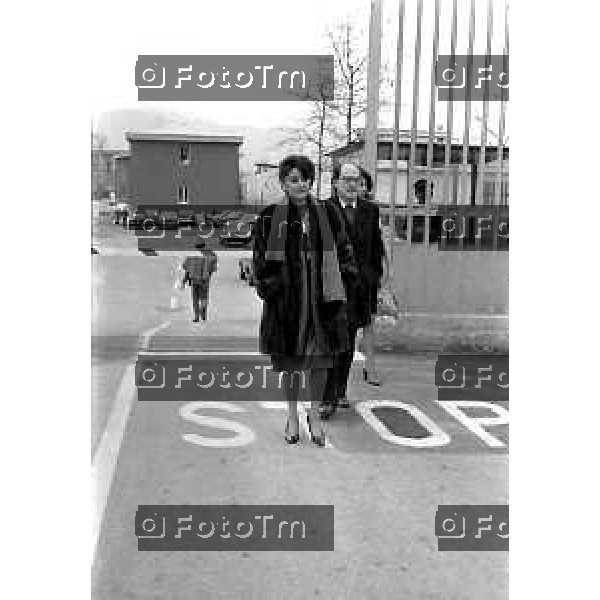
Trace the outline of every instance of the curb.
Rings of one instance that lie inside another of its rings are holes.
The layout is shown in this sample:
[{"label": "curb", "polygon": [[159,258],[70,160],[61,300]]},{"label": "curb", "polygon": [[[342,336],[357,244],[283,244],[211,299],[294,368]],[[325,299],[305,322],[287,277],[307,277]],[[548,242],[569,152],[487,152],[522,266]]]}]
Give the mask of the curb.
[{"label": "curb", "polygon": [[[417,315],[408,313],[396,321],[376,320],[374,324],[375,336],[375,352],[385,354],[417,355],[422,354],[465,353],[509,353],[509,321],[507,315],[439,315],[429,314]],[[365,348],[361,340],[361,350]]]}]

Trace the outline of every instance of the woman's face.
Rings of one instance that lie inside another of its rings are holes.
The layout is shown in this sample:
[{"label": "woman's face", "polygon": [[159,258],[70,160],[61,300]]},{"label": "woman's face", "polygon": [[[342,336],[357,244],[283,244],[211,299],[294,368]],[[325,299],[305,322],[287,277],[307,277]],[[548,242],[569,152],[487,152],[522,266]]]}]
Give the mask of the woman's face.
[{"label": "woman's face", "polygon": [[309,181],[304,178],[302,174],[298,169],[294,168],[287,174],[282,183],[282,188],[285,193],[290,199],[298,201],[305,200],[308,195],[311,185]]}]

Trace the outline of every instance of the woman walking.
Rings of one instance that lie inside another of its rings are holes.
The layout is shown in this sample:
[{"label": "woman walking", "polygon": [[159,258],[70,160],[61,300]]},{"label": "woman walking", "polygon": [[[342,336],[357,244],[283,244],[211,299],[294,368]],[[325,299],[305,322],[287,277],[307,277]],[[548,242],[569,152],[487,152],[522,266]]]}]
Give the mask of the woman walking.
[{"label": "woman walking", "polygon": [[315,165],[305,156],[289,156],[279,164],[279,180],[285,195],[283,204],[272,204],[263,210],[257,223],[253,253],[253,263],[257,293],[264,301],[260,330],[260,351],[271,356],[273,370],[280,373],[288,405],[288,416],[284,439],[291,444],[299,441],[299,428],[297,404],[303,377],[294,378],[294,372],[308,376],[311,405],[307,418],[311,440],[319,446],[325,446],[325,436],[317,409],[323,397],[329,369],[333,366],[335,357],[349,349],[347,318],[346,290],[357,284],[358,271],[353,258],[352,248],[339,216],[334,208],[313,198],[310,194],[315,175]]}]

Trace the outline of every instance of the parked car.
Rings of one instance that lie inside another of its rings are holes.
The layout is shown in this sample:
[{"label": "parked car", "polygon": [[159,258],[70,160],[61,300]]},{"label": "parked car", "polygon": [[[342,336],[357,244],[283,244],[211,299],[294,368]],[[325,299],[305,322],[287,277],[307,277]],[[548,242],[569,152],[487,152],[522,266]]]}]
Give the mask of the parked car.
[{"label": "parked car", "polygon": [[241,245],[239,246],[247,245],[252,239],[253,233],[253,229],[250,223],[239,220],[235,221],[228,221],[226,229],[219,235],[219,243],[223,245]]},{"label": "parked car", "polygon": [[146,216],[146,213],[138,209],[134,209],[131,213],[129,217],[128,225],[130,229],[140,229]]},{"label": "parked car", "polygon": [[178,224],[181,226],[190,226],[194,227],[196,223],[196,216],[193,208],[180,208],[178,211]]},{"label": "parked car", "polygon": [[220,212],[222,213],[206,214],[206,222],[212,224],[216,228],[220,228],[227,220],[225,216],[226,213]]},{"label": "parked car", "polygon": [[121,222],[126,223],[127,218],[129,214],[130,208],[127,203],[120,202],[115,204],[113,211],[113,220],[114,224],[120,224]]},{"label": "parked car", "polygon": [[162,211],[161,215],[165,229],[178,229],[178,215],[176,211]]},{"label": "parked car", "polygon": [[226,216],[228,220],[233,221],[244,220],[243,217],[244,217],[244,213],[240,211],[230,211]]}]

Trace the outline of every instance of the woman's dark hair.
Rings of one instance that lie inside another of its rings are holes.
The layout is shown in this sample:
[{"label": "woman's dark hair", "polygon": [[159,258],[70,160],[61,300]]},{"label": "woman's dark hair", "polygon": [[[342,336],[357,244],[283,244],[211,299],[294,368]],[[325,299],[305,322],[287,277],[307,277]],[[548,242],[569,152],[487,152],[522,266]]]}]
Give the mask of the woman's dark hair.
[{"label": "woman's dark hair", "polygon": [[361,167],[359,167],[360,172],[361,176],[365,181],[366,187],[368,193],[371,193],[373,188],[373,181],[371,176],[368,171]]},{"label": "woman's dark hair", "polygon": [[279,171],[278,178],[282,184],[285,178],[293,169],[297,169],[301,174],[304,179],[310,181],[311,186],[315,178],[315,167],[313,162],[307,157],[300,155],[291,155],[283,159],[279,164]]}]

